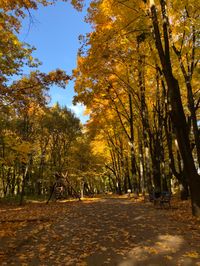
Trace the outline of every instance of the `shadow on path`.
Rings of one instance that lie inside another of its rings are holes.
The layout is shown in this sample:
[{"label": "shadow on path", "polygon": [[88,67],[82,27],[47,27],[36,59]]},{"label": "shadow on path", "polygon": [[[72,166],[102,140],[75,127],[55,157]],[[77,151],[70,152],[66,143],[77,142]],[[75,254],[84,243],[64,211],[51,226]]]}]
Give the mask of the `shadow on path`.
[{"label": "shadow on path", "polygon": [[[107,265],[114,266],[116,265],[121,266],[158,265],[162,266],[169,265],[200,265],[200,234],[198,230],[188,231],[186,229],[187,221],[184,222],[176,221],[171,214],[175,210],[154,209],[152,205],[148,203],[134,202],[127,199],[103,199],[101,200],[88,201],[72,204],[57,203],[57,209],[62,208],[62,212],[51,217],[51,222],[46,221],[42,221],[35,223],[29,223],[16,229],[15,235],[3,238],[0,247],[0,259],[1,265],[57,265],[98,266]],[[51,213],[51,204],[48,209]],[[52,215],[55,215],[52,208]],[[41,208],[48,208],[44,206]]]}]

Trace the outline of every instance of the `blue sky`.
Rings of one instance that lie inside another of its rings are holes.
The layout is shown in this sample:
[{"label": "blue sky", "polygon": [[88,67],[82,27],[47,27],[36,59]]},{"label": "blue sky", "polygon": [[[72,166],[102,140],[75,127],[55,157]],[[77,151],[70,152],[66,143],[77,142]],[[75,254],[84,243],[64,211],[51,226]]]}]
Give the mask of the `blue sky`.
[{"label": "blue sky", "polygon": [[[76,11],[69,3],[57,2],[55,5],[47,7],[41,7],[36,11],[31,11],[32,20],[29,18],[25,19],[20,37],[21,40],[34,46],[37,50],[32,54],[42,62],[42,64],[39,68],[42,72],[47,72],[59,68],[65,70],[67,74],[71,74],[72,70],[76,65],[77,52],[80,45],[78,38],[79,34],[84,34],[90,31],[90,25],[84,22],[85,11],[81,12]],[[82,116],[83,107],[79,106],[72,106],[72,101],[74,93],[73,86],[73,82],[70,82],[65,90],[57,87],[51,88],[50,93],[52,99],[51,104],[58,102],[63,106],[65,105],[73,110],[80,118],[83,123],[88,119]]]}]

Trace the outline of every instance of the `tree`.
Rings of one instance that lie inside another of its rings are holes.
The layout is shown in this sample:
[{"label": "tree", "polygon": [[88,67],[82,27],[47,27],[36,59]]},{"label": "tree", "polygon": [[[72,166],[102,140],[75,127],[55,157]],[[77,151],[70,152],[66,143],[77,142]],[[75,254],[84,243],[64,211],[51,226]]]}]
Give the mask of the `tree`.
[{"label": "tree", "polygon": [[[184,186],[186,191],[189,182],[192,198],[193,214],[198,215],[199,199],[198,195],[199,179],[194,161],[198,155],[198,138],[197,113],[199,101],[195,91],[197,58],[197,46],[198,4],[191,6],[184,0],[177,15],[175,11],[179,1],[166,3],[162,1],[155,5],[150,0],[150,10],[147,1],[139,1],[126,2],[106,0],[91,3],[87,19],[93,26],[93,32],[87,35],[81,48],[78,60],[78,67],[75,71],[76,83],[75,88],[77,93],[76,100],[85,103],[91,115],[91,120],[98,120],[105,115],[101,128],[105,128],[103,123],[109,124],[112,116],[121,124],[121,128],[134,147],[135,166],[139,176],[138,181],[146,175],[142,174],[148,171],[148,185],[151,189],[151,181],[159,189],[170,189],[169,178],[173,173]],[[115,129],[115,134],[109,135],[109,141],[108,146],[113,148],[118,146],[115,141],[116,137],[122,139],[120,135],[121,131]],[[141,140],[140,130],[136,131],[136,125],[141,129],[145,140]],[[178,151],[174,144],[176,138],[179,145]],[[169,23],[173,22],[176,26],[172,28]],[[179,168],[182,160],[184,166]],[[192,143],[194,137],[195,149]],[[191,131],[190,120],[193,126]],[[189,111],[186,106],[188,101]],[[186,115],[191,118],[186,120]],[[191,83],[195,84],[193,89]],[[108,116],[108,105],[110,108]]]},{"label": "tree", "polygon": [[188,129],[180,93],[180,89],[178,81],[173,74],[170,56],[170,46],[169,35],[168,22],[169,20],[166,13],[166,5],[165,1],[160,0],[160,5],[162,17],[162,27],[164,39],[162,45],[161,34],[161,30],[159,27],[158,17],[155,2],[151,1],[150,5],[151,10],[152,20],[154,30],[156,47],[158,52],[162,67],[166,82],[168,87],[171,107],[172,107],[172,120],[176,133],[177,140],[187,176],[188,176],[192,202],[192,210],[194,215],[200,216],[200,201],[199,192],[200,182],[200,178],[197,172],[192,154],[188,132]]}]

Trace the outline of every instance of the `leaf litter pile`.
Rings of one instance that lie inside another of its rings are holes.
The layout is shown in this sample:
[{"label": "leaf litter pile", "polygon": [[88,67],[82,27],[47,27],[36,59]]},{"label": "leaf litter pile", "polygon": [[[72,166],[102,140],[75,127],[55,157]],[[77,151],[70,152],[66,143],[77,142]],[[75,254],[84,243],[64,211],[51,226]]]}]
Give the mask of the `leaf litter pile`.
[{"label": "leaf litter pile", "polygon": [[112,266],[116,265],[121,266],[154,265],[200,265],[200,221],[191,216],[189,202],[185,202],[173,201],[171,209],[163,209],[155,208],[149,203],[120,198],[107,199],[93,199],[89,200],[65,202],[54,202],[47,205],[42,203],[30,203],[22,207],[15,205],[0,205],[0,265],[59,265],[95,266],[108,265]]}]

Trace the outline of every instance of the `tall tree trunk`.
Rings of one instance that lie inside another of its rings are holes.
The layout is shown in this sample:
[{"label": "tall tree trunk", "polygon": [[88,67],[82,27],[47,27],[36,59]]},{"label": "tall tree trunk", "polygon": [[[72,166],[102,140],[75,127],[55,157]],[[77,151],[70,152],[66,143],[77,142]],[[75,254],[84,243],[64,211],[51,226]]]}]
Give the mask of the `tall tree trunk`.
[{"label": "tall tree trunk", "polygon": [[129,92],[128,98],[129,96],[129,106],[130,124],[130,146],[131,160],[131,170],[133,181],[133,190],[136,191],[138,186],[136,176],[136,163],[134,147],[134,127],[133,114],[132,97],[130,93]]},{"label": "tall tree trunk", "polygon": [[20,200],[19,205],[22,205],[24,201],[25,191],[26,182],[28,170],[29,168],[29,162],[27,165],[23,164],[23,168],[22,181],[22,185],[21,189]]},{"label": "tall tree trunk", "polygon": [[190,146],[190,142],[189,138],[187,125],[182,103],[181,98],[179,85],[177,79],[173,76],[170,58],[169,41],[168,36],[167,21],[165,7],[165,1],[161,0],[160,1],[163,18],[163,28],[165,51],[163,48],[157,15],[156,7],[155,6],[154,1],[151,1],[151,12],[153,23],[155,38],[156,47],[158,52],[166,82],[168,87],[170,102],[172,110],[172,122],[174,126],[179,148],[183,162],[185,170],[189,180],[189,184],[190,188],[192,205],[192,213],[196,216],[200,216],[200,195],[199,191],[200,185],[200,178],[195,167],[195,166]]},{"label": "tall tree trunk", "polygon": [[[145,34],[140,34],[142,35],[137,36],[137,52],[139,57],[138,60],[138,84],[140,91],[140,104],[141,102],[140,110],[142,125],[142,133],[144,149],[144,158],[142,155],[142,146],[141,147],[141,153],[140,157],[142,156],[143,162],[143,171],[144,185],[146,185],[149,193],[152,191],[152,182],[151,178],[150,161],[150,154],[149,150],[151,149],[152,151],[152,144],[151,146],[152,140],[152,136],[149,123],[148,110],[147,103],[146,105],[145,84],[145,57],[141,55],[141,51],[140,53],[142,43],[145,39]],[[139,138],[139,133],[138,136]],[[149,135],[149,140],[148,138]]]},{"label": "tall tree trunk", "polygon": [[187,71],[186,68],[183,62],[182,58],[181,51],[177,49],[175,45],[173,43],[173,49],[178,58],[181,70],[183,74],[187,91],[187,96],[189,111],[190,109],[194,138],[196,147],[198,163],[198,164],[200,168],[200,141],[199,130],[198,130],[196,110],[193,94],[192,87],[192,77],[194,72],[195,64],[195,50],[197,49],[196,38],[196,30],[194,24],[192,27],[192,50],[191,55],[192,53],[191,59],[191,63],[190,65],[188,61],[187,67]]}]

